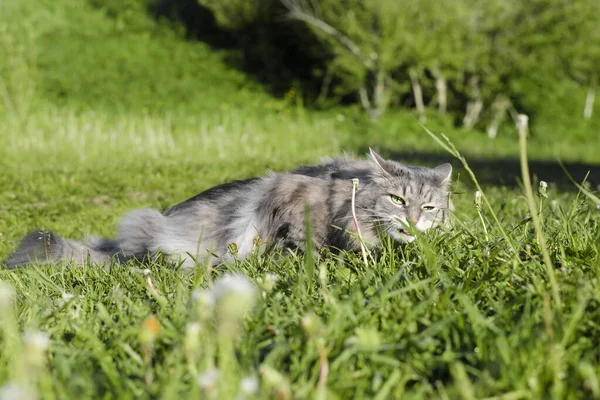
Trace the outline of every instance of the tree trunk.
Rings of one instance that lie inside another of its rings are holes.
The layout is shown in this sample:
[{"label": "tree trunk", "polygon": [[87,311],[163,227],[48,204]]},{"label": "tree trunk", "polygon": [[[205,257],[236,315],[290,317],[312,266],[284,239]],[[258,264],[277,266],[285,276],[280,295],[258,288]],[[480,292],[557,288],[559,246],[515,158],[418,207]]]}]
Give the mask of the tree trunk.
[{"label": "tree trunk", "polygon": [[412,71],[409,74],[414,98],[417,111],[421,122],[425,122],[426,118],[425,113],[425,108],[423,98],[423,94],[418,75],[416,72]]},{"label": "tree trunk", "polygon": [[388,94],[389,85],[388,85],[390,77],[381,68],[376,72],[371,72],[367,75],[372,79],[366,79],[365,84],[360,87],[358,92],[361,103],[363,107],[373,119],[379,118],[385,110],[387,106],[389,93]]},{"label": "tree trunk", "polygon": [[323,104],[327,97],[329,92],[329,90],[333,75],[332,69],[333,68],[329,67],[323,80],[320,91],[319,95],[316,101],[317,104]]},{"label": "tree trunk", "polygon": [[364,109],[368,112],[370,112],[371,108],[371,102],[370,102],[367,89],[365,85],[362,85],[359,89],[359,97],[361,101],[361,103]]},{"label": "tree trunk", "polygon": [[371,116],[374,118],[378,118],[384,111],[387,105],[387,101],[386,74],[382,69],[378,69],[376,76],[375,85],[373,93],[373,99],[374,107]]},{"label": "tree trunk", "polygon": [[487,129],[487,134],[490,139],[494,139],[497,135],[498,130],[501,123],[505,115],[508,108],[509,108],[510,102],[506,97],[502,96],[498,96],[494,101],[492,105],[493,112],[494,114],[491,122]]},{"label": "tree trunk", "polygon": [[583,118],[587,120],[591,119],[593,113],[593,109],[595,100],[596,90],[596,86],[597,85],[593,84],[588,87],[588,89],[584,111]]},{"label": "tree trunk", "polygon": [[471,97],[472,99],[467,103],[467,107],[465,116],[463,119],[463,127],[470,130],[475,126],[479,119],[481,112],[483,108],[483,101],[481,98],[479,87],[479,78],[476,76],[474,76],[469,80],[472,92]]},{"label": "tree trunk", "polygon": [[447,82],[445,77],[439,69],[439,68],[435,67],[430,70],[435,78],[435,84],[437,93],[438,103],[438,109],[440,114],[444,115],[447,111]]}]

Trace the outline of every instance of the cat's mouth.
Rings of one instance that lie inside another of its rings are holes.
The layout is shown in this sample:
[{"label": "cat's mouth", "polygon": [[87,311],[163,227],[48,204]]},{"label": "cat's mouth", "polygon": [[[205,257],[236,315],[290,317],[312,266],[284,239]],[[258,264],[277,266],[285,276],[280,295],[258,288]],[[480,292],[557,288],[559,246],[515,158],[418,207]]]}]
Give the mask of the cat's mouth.
[{"label": "cat's mouth", "polygon": [[397,241],[399,242],[403,242],[410,243],[415,240],[415,236],[413,235],[402,227],[397,226],[393,226],[388,231],[391,237]]},{"label": "cat's mouth", "polygon": [[400,234],[404,236],[405,237],[414,239],[415,236],[410,233],[407,231],[403,229],[399,229],[398,232]]}]

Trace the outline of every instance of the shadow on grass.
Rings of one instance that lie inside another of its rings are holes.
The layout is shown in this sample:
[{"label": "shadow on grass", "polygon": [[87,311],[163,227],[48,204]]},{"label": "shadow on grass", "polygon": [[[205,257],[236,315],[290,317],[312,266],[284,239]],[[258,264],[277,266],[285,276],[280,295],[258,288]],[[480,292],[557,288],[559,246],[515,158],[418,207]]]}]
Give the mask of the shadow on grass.
[{"label": "shadow on grass", "polygon": [[[521,166],[518,158],[509,158],[487,159],[475,157],[466,157],[468,163],[481,185],[501,185],[511,187],[517,187],[521,180]],[[461,163],[448,154],[420,152],[400,152],[391,150],[381,149],[381,153],[384,157],[409,164],[434,166],[441,163],[450,162],[455,170],[455,175],[460,173],[460,180],[467,185],[471,185],[471,181]],[[557,160],[529,160],[529,167],[531,175],[539,181],[543,180],[562,190],[577,190],[563,170]],[[582,183],[589,171],[588,181],[595,191],[600,183],[600,164],[589,164],[577,162],[565,162],[564,165],[576,182]],[[366,153],[369,149],[361,149],[361,153]]]}]

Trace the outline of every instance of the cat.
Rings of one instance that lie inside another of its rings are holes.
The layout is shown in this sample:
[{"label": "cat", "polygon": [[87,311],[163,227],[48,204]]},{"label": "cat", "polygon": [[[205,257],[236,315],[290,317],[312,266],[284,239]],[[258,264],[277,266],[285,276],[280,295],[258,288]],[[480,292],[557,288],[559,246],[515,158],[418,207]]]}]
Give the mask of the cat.
[{"label": "cat", "polygon": [[162,212],[154,209],[141,209],[130,212],[120,221],[117,239],[91,238],[86,243],[62,238],[52,232],[39,230],[31,233],[22,239],[19,248],[4,262],[9,269],[35,262],[43,263],[65,261],[80,265],[90,262],[108,267],[112,261],[140,260],[162,254],[186,271],[201,263],[214,264],[242,259],[255,251],[262,251],[274,247],[304,250],[306,241],[305,228],[306,209],[312,225],[312,238],[315,250],[328,249],[334,252],[342,250],[355,251],[361,248],[352,211],[353,179],[358,178],[359,186],[355,194],[355,212],[363,243],[369,248],[378,247],[385,233],[399,243],[412,242],[415,234],[446,223],[451,209],[450,190],[452,167],[446,163],[433,168],[406,165],[398,162],[384,159],[372,149],[367,160],[348,158],[333,159],[314,166],[302,166],[287,173],[271,173],[264,177],[233,181],[209,189]]}]

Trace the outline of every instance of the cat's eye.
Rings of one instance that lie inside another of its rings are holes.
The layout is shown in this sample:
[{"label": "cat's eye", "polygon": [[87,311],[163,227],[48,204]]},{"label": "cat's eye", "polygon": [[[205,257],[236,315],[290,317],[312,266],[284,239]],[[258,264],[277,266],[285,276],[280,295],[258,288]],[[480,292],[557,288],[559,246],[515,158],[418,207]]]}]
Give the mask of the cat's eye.
[{"label": "cat's eye", "polygon": [[390,195],[390,198],[393,203],[397,205],[404,205],[406,204],[405,200],[398,196],[394,195]]},{"label": "cat's eye", "polygon": [[435,209],[435,207],[433,206],[424,206],[421,208],[425,211],[431,211]]}]

